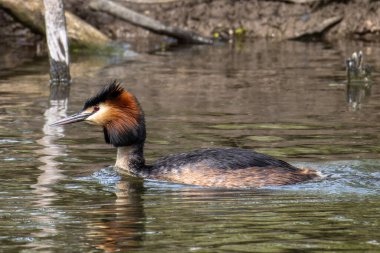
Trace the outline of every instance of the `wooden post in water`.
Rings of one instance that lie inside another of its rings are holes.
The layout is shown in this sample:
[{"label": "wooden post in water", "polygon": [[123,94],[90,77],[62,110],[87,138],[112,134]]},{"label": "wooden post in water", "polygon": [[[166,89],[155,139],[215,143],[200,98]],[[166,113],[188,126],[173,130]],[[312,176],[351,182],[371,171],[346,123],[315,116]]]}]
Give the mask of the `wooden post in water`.
[{"label": "wooden post in water", "polygon": [[45,12],[45,19],[46,33],[47,43],[49,51],[50,67],[50,76],[52,84],[63,83],[70,83],[69,57],[69,53],[68,40],[66,29],[66,22],[64,12],[64,6],[62,0],[44,0]]}]

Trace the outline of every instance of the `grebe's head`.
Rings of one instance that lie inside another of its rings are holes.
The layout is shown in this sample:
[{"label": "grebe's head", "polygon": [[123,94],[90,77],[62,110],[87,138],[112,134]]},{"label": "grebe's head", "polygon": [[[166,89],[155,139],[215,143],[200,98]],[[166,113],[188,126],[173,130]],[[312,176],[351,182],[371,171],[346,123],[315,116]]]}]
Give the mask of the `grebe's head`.
[{"label": "grebe's head", "polygon": [[82,121],[101,126],[103,127],[105,142],[112,144],[116,147],[123,146],[128,146],[138,144],[143,144],[145,140],[146,134],[144,116],[143,112],[136,98],[130,93],[122,88],[120,84],[116,80],[107,85],[96,95],[88,99],[85,103],[82,111],[54,123],[53,125],[64,125]]}]

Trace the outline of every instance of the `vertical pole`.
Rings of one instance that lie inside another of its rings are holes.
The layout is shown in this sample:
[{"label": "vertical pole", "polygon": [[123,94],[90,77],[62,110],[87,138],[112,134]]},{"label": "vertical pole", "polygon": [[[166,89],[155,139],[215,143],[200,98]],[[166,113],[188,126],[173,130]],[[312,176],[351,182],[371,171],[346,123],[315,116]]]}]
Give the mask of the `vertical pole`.
[{"label": "vertical pole", "polygon": [[69,51],[67,35],[66,28],[66,22],[64,12],[64,6],[62,0],[44,0],[45,12],[45,22],[47,41],[49,51],[50,67],[50,76],[52,84],[65,83],[70,83],[69,58]]}]

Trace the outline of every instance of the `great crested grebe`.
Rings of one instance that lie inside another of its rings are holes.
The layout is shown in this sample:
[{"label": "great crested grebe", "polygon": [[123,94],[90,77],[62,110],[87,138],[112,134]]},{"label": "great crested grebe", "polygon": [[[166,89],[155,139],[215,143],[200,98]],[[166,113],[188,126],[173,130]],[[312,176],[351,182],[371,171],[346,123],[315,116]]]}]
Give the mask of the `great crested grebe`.
[{"label": "great crested grebe", "polygon": [[122,88],[116,80],[107,85],[96,95],[86,101],[82,111],[54,123],[57,126],[83,121],[102,126],[106,143],[113,144],[117,149],[116,170],[120,173],[144,178],[177,183],[211,187],[234,188],[253,188],[267,186],[294,184],[318,178],[318,171],[297,168],[283,161],[267,155],[248,150],[236,148],[210,148],[195,150],[190,152],[171,155],[160,159],[152,165],[145,164],[143,151],[146,133],[144,114],[136,98],[130,93]]}]

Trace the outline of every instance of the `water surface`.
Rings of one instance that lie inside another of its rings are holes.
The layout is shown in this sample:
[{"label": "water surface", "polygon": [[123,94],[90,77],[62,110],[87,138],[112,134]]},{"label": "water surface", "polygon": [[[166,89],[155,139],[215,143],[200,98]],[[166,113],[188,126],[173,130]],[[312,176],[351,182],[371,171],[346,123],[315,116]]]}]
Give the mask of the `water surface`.
[{"label": "water surface", "polygon": [[[315,43],[257,41],[253,43],[208,47],[198,46],[146,52],[136,54],[128,53],[126,57],[104,56],[75,56],[71,71],[74,78],[67,100],[55,96],[48,86],[48,64],[45,58],[29,58],[18,62],[16,56],[3,58],[0,76],[0,252],[125,252],[130,251],[153,252],[374,252],[380,251],[380,133],[380,102],[379,77],[375,70],[372,77],[374,85],[347,87],[344,60],[355,50],[362,49],[368,63],[376,69],[380,67],[378,44],[352,43],[329,44]],[[229,146],[253,149],[270,154],[300,166],[316,168],[326,176],[323,180],[299,185],[250,190],[211,189],[151,181],[142,181],[132,178],[120,178],[113,169],[115,150],[104,143],[101,129],[90,125],[80,124],[64,127],[50,127],[49,124],[60,118],[80,110],[85,99],[96,92],[104,83],[116,78],[124,81],[126,87],[138,97],[145,111],[148,128],[148,137],[145,151],[147,160],[151,161],[166,154],[185,151],[201,147]]]}]

